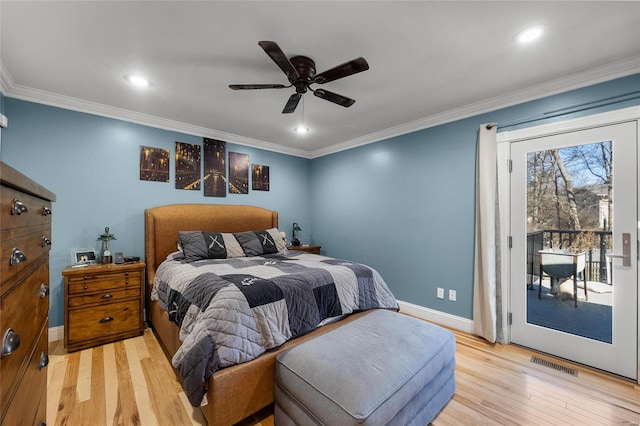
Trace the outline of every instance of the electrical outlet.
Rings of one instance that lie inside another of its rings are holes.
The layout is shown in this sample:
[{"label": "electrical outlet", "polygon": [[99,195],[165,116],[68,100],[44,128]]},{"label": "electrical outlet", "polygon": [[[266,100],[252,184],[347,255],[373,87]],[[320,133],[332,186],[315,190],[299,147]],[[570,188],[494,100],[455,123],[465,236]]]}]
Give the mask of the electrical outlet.
[{"label": "electrical outlet", "polygon": [[454,290],[449,290],[449,300],[452,301],[456,301],[456,291]]},{"label": "electrical outlet", "polygon": [[437,288],[437,298],[442,299],[444,299],[444,289],[442,288]]}]

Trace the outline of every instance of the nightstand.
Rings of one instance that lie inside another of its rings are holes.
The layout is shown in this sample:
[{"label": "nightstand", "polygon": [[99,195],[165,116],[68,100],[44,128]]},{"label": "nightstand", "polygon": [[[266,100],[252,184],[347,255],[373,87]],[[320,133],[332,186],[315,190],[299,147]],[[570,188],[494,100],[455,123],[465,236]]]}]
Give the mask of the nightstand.
[{"label": "nightstand", "polygon": [[320,254],[321,246],[317,245],[304,245],[300,246],[292,246],[288,247],[288,250],[297,250],[311,253],[316,254]]},{"label": "nightstand", "polygon": [[141,335],[144,329],[143,316],[144,274],[145,262],[136,262],[125,264],[101,264],[78,267],[68,266],[62,273],[64,280],[64,343],[69,352],[75,351],[135,336]]}]

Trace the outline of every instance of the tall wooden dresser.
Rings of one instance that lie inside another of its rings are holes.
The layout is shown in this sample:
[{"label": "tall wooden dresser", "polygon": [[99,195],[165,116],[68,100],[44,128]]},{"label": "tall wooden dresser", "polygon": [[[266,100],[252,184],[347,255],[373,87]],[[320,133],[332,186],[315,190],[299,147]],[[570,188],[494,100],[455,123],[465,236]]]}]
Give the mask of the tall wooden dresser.
[{"label": "tall wooden dresser", "polygon": [[0,360],[0,425],[44,425],[46,420],[46,391],[48,356],[49,267],[49,253],[51,246],[51,202],[56,200],[54,194],[6,164],[0,163],[0,317],[0,337],[2,341]]}]

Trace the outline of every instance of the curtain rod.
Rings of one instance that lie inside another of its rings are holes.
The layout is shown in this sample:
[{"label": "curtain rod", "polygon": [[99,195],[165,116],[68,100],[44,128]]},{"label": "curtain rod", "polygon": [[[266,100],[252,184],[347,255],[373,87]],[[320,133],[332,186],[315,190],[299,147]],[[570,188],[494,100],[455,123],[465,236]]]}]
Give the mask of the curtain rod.
[{"label": "curtain rod", "polygon": [[495,126],[499,129],[502,129],[528,123],[539,121],[588,110],[633,100],[640,99],[640,90],[625,94],[613,96],[594,101],[574,105],[566,108],[545,112],[540,116],[523,118],[518,120],[502,123],[490,123],[486,124],[486,129],[489,130]]}]

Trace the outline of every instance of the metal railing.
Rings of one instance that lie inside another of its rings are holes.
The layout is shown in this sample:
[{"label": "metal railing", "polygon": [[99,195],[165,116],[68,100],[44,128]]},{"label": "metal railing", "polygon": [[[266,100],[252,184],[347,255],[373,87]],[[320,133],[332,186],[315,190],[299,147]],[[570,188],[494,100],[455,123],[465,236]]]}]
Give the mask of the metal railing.
[{"label": "metal railing", "polygon": [[610,277],[607,276],[607,263],[606,254],[611,242],[611,231],[564,230],[552,229],[545,229],[527,233],[527,264],[528,286],[531,287],[536,276],[539,276],[539,260],[538,251],[545,249],[563,250],[571,247],[580,234],[594,234],[597,239],[597,248],[591,248],[587,250],[587,264],[584,272],[586,281],[607,282],[611,282]]}]

